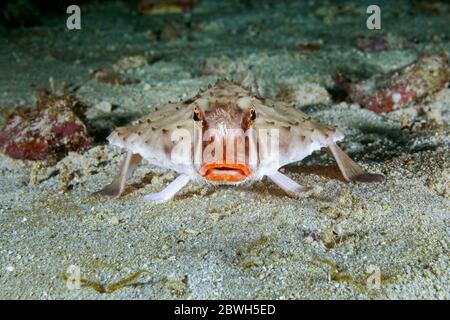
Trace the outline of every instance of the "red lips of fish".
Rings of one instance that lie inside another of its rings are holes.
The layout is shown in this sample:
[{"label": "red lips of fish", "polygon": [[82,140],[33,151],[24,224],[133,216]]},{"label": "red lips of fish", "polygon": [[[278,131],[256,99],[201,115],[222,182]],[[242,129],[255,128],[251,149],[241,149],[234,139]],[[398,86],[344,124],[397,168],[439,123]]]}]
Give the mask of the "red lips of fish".
[{"label": "red lips of fish", "polygon": [[248,165],[243,163],[231,163],[221,162],[219,163],[210,163],[204,164],[201,168],[199,172],[206,180],[216,182],[238,182],[244,180],[252,173]]},{"label": "red lips of fish", "polygon": [[[213,159],[208,162],[204,162],[199,170],[199,174],[205,179],[212,182],[239,182],[244,180],[251,175],[252,171],[250,167],[245,161],[239,160],[238,154],[239,144],[242,140],[235,136],[233,143],[234,143],[232,154],[229,158],[227,151],[227,142],[230,140],[221,138],[222,143],[215,147],[218,148],[223,147],[223,155],[226,155],[224,159],[219,158]],[[216,137],[214,135],[209,141],[205,143],[204,147],[209,143],[214,143]]]}]

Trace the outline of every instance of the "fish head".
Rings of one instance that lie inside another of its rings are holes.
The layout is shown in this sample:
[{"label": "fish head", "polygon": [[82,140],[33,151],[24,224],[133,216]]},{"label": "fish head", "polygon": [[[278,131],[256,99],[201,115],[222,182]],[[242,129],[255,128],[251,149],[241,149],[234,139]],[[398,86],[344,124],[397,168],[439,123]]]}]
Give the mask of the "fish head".
[{"label": "fish head", "polygon": [[255,121],[257,117],[255,108],[246,97],[238,99],[229,99],[209,101],[205,99],[201,99],[197,100],[194,106],[193,116],[194,124],[194,153],[196,157],[196,169],[201,178],[209,182],[224,183],[240,183],[250,179],[257,166],[257,160],[255,156],[252,160],[252,155],[256,149],[256,143],[253,138]]}]

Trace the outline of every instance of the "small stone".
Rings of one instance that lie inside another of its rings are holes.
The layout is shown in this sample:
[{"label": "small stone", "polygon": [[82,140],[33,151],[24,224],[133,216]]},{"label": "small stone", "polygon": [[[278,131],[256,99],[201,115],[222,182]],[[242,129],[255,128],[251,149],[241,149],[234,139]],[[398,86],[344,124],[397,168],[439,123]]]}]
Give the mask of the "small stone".
[{"label": "small stone", "polygon": [[118,225],[120,222],[119,218],[117,216],[113,216],[110,220],[110,223],[114,225]]},{"label": "small stone", "polygon": [[200,231],[195,230],[191,229],[187,228],[189,229],[185,229],[185,232],[188,234],[196,236],[200,234]]},{"label": "small stone", "polygon": [[94,108],[104,113],[110,113],[112,111],[112,107],[111,103],[110,103],[106,101],[102,101],[94,106]]},{"label": "small stone", "polygon": [[125,70],[137,68],[141,67],[147,64],[148,62],[144,55],[136,55],[134,56],[130,56],[122,58],[114,65],[114,69],[119,70]]}]

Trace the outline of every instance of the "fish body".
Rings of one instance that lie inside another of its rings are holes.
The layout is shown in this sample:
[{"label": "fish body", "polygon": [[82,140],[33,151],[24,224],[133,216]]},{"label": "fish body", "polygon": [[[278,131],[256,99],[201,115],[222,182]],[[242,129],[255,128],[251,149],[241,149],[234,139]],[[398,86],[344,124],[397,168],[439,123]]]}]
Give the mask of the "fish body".
[{"label": "fish body", "polygon": [[173,170],[181,175],[162,192],[146,196],[147,200],[162,202],[168,200],[186,184],[190,181],[217,184],[238,184],[260,180],[266,176],[290,194],[302,193],[309,189],[298,184],[286,176],[280,173],[279,169],[287,164],[300,161],[315,151],[325,147],[330,148],[347,180],[356,180],[368,182],[381,181],[383,176],[365,173],[361,168],[343,153],[335,143],[345,137],[336,127],[319,123],[306,114],[286,103],[265,98],[236,82],[220,80],[192,98],[176,103],[170,103],[127,126],[115,129],[108,138],[110,144],[128,150],[128,155],[119,174],[110,185],[97,193],[101,195],[116,196],[122,194],[126,179],[142,158],[152,165]]}]

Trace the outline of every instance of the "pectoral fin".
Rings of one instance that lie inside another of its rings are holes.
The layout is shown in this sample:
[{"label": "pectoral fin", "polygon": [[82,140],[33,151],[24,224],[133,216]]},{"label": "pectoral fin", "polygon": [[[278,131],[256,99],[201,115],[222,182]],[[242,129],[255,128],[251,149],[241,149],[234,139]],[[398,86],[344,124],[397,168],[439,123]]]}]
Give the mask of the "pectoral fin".
[{"label": "pectoral fin", "polygon": [[348,181],[368,183],[376,183],[383,182],[385,179],[383,175],[379,174],[375,174],[367,173],[334,143],[328,146],[334,157],[344,177]]},{"label": "pectoral fin", "polygon": [[287,193],[287,194],[297,196],[302,195],[307,192],[312,190],[312,188],[303,186],[299,184],[287,176],[279,172],[276,172],[268,176],[268,178],[273,181],[273,182]]},{"label": "pectoral fin", "polygon": [[138,154],[133,154],[129,151],[124,161],[122,162],[121,166],[120,171],[114,178],[112,182],[99,191],[94,193],[92,195],[109,197],[113,198],[118,197],[122,194],[125,188],[125,184],[128,177],[129,178],[137,167],[142,159],[142,157]]},{"label": "pectoral fin", "polygon": [[161,191],[156,193],[152,193],[145,196],[144,199],[147,201],[157,203],[161,203],[166,202],[174,197],[176,193],[180,191],[190,180],[190,179],[189,175],[181,174],[164,189]]}]

